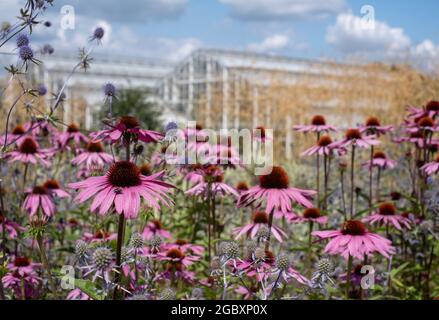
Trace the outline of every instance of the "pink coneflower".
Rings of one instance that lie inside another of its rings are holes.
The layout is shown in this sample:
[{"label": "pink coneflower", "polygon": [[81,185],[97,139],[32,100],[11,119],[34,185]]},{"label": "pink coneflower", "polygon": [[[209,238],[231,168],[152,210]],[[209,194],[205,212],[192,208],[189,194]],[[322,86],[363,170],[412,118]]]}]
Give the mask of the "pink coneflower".
[{"label": "pink coneflower", "polygon": [[313,231],[311,235],[324,239],[331,239],[325,248],[324,252],[333,255],[340,255],[346,259],[350,257],[354,257],[358,259],[364,259],[365,256],[369,256],[376,252],[377,252],[387,258],[395,253],[395,249],[392,245],[391,241],[377,234],[372,233],[368,231],[362,222],[353,220],[348,220],[343,225],[342,230],[320,231]]},{"label": "pink coneflower", "polygon": [[265,200],[266,204],[266,212],[272,212],[273,210],[290,211],[292,210],[291,202],[297,203],[305,207],[313,207],[310,198],[317,192],[310,190],[305,190],[289,187],[289,179],[285,170],[281,167],[274,166],[270,174],[259,177],[259,185],[254,187],[247,191],[242,193],[238,201],[238,206],[248,206],[255,203],[259,208]]},{"label": "pink coneflower", "polygon": [[396,165],[396,161],[387,158],[386,154],[384,152],[378,151],[373,154],[373,159],[363,163],[363,166],[369,168],[374,167],[378,167],[382,169],[393,169]]},{"label": "pink coneflower", "polygon": [[389,226],[391,223],[396,229],[400,230],[404,227],[408,229],[411,228],[410,224],[410,220],[401,215],[398,215],[396,211],[397,211],[396,207],[391,203],[384,203],[379,206],[378,210],[371,215],[362,219],[363,223],[364,222],[370,223],[372,225],[376,223],[383,225]]},{"label": "pink coneflower", "polygon": [[437,124],[433,118],[429,117],[422,117],[414,123],[408,125],[407,127],[407,131],[411,133],[422,132],[433,132],[438,131],[439,128]]},{"label": "pink coneflower", "polygon": [[194,273],[187,271],[187,267],[200,259],[201,258],[197,256],[193,256],[186,254],[181,250],[175,247],[164,252],[160,252],[157,256],[159,260],[167,262],[166,266],[166,270],[162,273],[158,275],[157,279],[170,279],[175,277],[180,278],[188,282],[192,282],[194,279]]},{"label": "pink coneflower", "polygon": [[17,273],[21,276],[24,276],[33,272],[36,268],[41,267],[41,264],[37,263],[33,263],[31,259],[24,257],[16,256],[13,263],[9,263],[8,265],[8,269],[12,272]]},{"label": "pink coneflower", "polygon": [[53,139],[58,137],[59,133],[56,127],[49,121],[43,118],[41,118],[34,121],[27,122],[23,125],[25,130],[31,132],[29,133],[35,137],[39,136],[48,137],[51,141],[55,141]]},{"label": "pink coneflower", "polygon": [[398,137],[394,138],[394,141],[398,143],[405,142],[409,142],[414,144],[419,148],[424,148],[424,146],[426,142],[426,135],[421,131],[416,131],[418,132],[414,132],[410,133],[410,135],[406,137]]},{"label": "pink coneflower", "polygon": [[101,169],[106,165],[104,164],[109,164],[113,162],[113,157],[109,154],[104,152],[103,145],[99,142],[94,143],[90,142],[86,147],[85,151],[76,156],[72,161],[72,165],[84,165],[88,170]]},{"label": "pink coneflower", "polygon": [[210,192],[213,196],[219,195],[223,197],[227,195],[232,195],[239,198],[238,192],[232,187],[223,182],[224,176],[220,169],[216,166],[210,166],[204,170],[203,182],[199,183],[190,189],[185,192],[185,194],[200,196],[207,198]]},{"label": "pink coneflower", "polygon": [[150,206],[160,210],[160,202],[168,207],[173,203],[168,194],[170,189],[175,187],[174,186],[159,179],[158,178],[163,176],[163,171],[147,177],[141,174],[139,169],[134,163],[127,161],[120,161],[113,164],[105,176],[91,177],[83,181],[70,184],[69,187],[75,189],[83,189],[74,200],[81,203],[95,196],[90,208],[92,212],[99,208],[99,214],[104,215],[108,212],[114,202],[116,213],[123,214],[128,219],[132,219],[137,217],[140,207],[140,201],[142,196]]},{"label": "pink coneflower", "polygon": [[423,117],[429,117],[434,118],[439,115],[439,101],[429,101],[426,106],[422,108],[410,107],[407,108],[407,109],[409,113],[408,118],[413,119],[414,121],[418,120]]},{"label": "pink coneflower", "polygon": [[23,209],[27,211],[32,218],[36,214],[40,208],[41,209],[41,213],[48,218],[53,216],[55,212],[55,205],[52,197],[47,188],[43,186],[35,186],[32,190],[28,190],[26,197],[23,203]]},{"label": "pink coneflower", "polygon": [[240,194],[249,190],[249,188],[248,184],[244,181],[241,181],[237,183],[236,188],[237,192]]},{"label": "pink coneflower", "polygon": [[163,245],[163,247],[167,250],[169,250],[173,248],[176,248],[180,250],[184,253],[188,252],[195,255],[200,256],[204,253],[204,247],[199,245],[192,244],[185,240],[178,239],[173,243],[168,243]]},{"label": "pink coneflower", "polygon": [[376,140],[375,136],[363,136],[360,131],[359,129],[349,129],[346,131],[345,138],[339,141],[337,141],[331,144],[330,147],[347,147],[351,145],[354,145],[355,147],[366,148],[380,144],[380,140]]},{"label": "pink coneflower", "polygon": [[279,219],[285,218],[286,220],[291,222],[296,220],[299,216],[294,212],[287,211],[275,210],[273,216],[274,218]]},{"label": "pink coneflower", "polygon": [[291,222],[296,223],[306,222],[311,223],[309,222],[320,224],[322,225],[327,223],[328,219],[328,217],[326,216],[322,216],[319,208],[306,208],[303,213],[303,215],[295,218],[291,220]]},{"label": "pink coneflower", "polygon": [[293,129],[299,132],[314,132],[318,133],[325,132],[333,131],[334,132],[338,130],[333,126],[329,125],[326,124],[326,120],[323,116],[319,115],[315,115],[312,119],[310,125],[297,125],[293,127]]},{"label": "pink coneflower", "polygon": [[[26,137],[26,131],[24,127],[22,125],[18,124],[10,133],[9,131],[6,138],[6,134],[1,136],[0,138],[0,142],[2,146],[5,144],[15,143],[19,144],[19,141]],[[4,140],[8,139],[7,140],[7,141]]]},{"label": "pink coneflower", "polygon": [[68,300],[92,300],[89,296],[78,288],[69,292],[69,293],[66,298]]},{"label": "pink coneflower", "polygon": [[422,169],[427,175],[431,175],[436,174],[439,172],[439,154],[434,161],[426,164],[421,167],[421,171]]},{"label": "pink coneflower", "polygon": [[103,139],[109,139],[113,143],[117,142],[123,136],[127,135],[131,135],[135,140],[137,139],[146,143],[154,142],[158,142],[163,139],[163,134],[154,131],[146,130],[140,128],[140,123],[137,118],[130,116],[121,116],[119,120],[116,125],[107,130],[99,131],[90,135],[95,142],[99,141]]},{"label": "pink coneflower", "polygon": [[317,143],[317,144],[306,150],[300,155],[305,156],[311,156],[316,154],[321,155],[327,155],[327,156],[331,155],[333,151],[335,148],[330,146],[333,142],[331,138],[331,137],[325,135],[325,136],[320,137],[318,142]]},{"label": "pink coneflower", "polygon": [[[259,230],[262,228],[268,227],[269,220],[269,216],[267,213],[259,211],[253,212],[252,223],[249,224],[242,227],[236,227],[233,231],[236,235],[235,239],[239,239],[242,235],[246,234],[252,238],[256,237]],[[287,234],[279,228],[275,226],[271,226],[271,233],[279,242],[283,242],[283,238],[288,238]]]},{"label": "pink coneflower", "polygon": [[393,130],[393,126],[390,125],[386,126],[382,126],[379,119],[376,117],[369,117],[366,121],[364,126],[360,126],[360,131],[361,133],[365,133],[368,135],[382,135],[390,132]]},{"label": "pink coneflower", "polygon": [[15,257],[14,262],[8,265],[9,272],[1,279],[5,288],[9,288],[14,290],[15,296],[20,299],[33,299],[37,292],[37,287],[43,280],[36,274],[35,268],[40,266],[40,264],[32,263],[31,260],[25,257]]},{"label": "pink coneflower", "polygon": [[50,166],[50,162],[46,159],[48,158],[48,154],[47,150],[40,149],[38,144],[32,137],[28,137],[23,139],[19,145],[18,150],[7,153],[5,157],[10,158],[9,162],[13,162],[18,161],[22,162],[26,164],[36,164],[39,162],[46,166]]},{"label": "pink coneflower", "polygon": [[21,227],[18,223],[11,221],[5,217],[1,214],[0,215],[0,234],[3,234],[3,227],[5,227],[5,231],[7,235],[8,235],[10,239],[14,239],[18,236],[18,232],[22,232],[26,230],[25,228]]},{"label": "pink coneflower", "polygon": [[[186,172],[183,179],[187,181],[190,186],[193,186],[198,184],[204,182],[204,180],[202,172],[202,165],[198,164],[194,164],[187,166],[187,170],[186,168],[180,170],[180,172],[184,174]],[[189,172],[186,171],[189,170]]]},{"label": "pink coneflower", "polygon": [[162,238],[170,239],[172,237],[169,231],[165,230],[163,227],[162,223],[158,220],[152,220],[147,223],[147,224],[143,231],[143,238],[147,240],[151,240],[154,236],[158,236]]},{"label": "pink coneflower", "polygon": [[53,179],[48,179],[43,185],[48,191],[48,192],[54,196],[61,198],[70,198],[70,196],[66,191],[62,189],[58,181]]},{"label": "pink coneflower", "polygon": [[99,243],[111,241],[117,239],[117,234],[108,232],[101,230],[99,230],[94,233],[84,233],[84,240],[85,240],[92,243]]},{"label": "pink coneflower", "polygon": [[[248,288],[240,285],[234,290],[237,294],[241,295],[244,300],[249,300],[256,296],[261,289],[257,286],[253,286]],[[265,290],[265,295],[267,295],[269,294],[269,290],[267,287]]]},{"label": "pink coneflower", "polygon": [[79,131],[79,127],[75,124],[69,124],[65,132],[60,133],[58,137],[58,140],[61,146],[61,147],[65,147],[71,142],[69,141],[73,141],[76,147],[78,147],[83,143],[87,143],[89,139],[83,134]]}]

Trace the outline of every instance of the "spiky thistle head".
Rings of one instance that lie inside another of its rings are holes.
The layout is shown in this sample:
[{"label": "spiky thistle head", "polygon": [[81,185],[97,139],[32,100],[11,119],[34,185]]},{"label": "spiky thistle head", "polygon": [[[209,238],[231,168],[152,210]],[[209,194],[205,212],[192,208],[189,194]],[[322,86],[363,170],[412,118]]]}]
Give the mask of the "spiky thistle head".
[{"label": "spiky thistle head", "polygon": [[325,258],[321,259],[316,263],[316,268],[317,272],[324,274],[328,274],[332,272],[333,270],[333,265],[329,259]]},{"label": "spiky thistle head", "polygon": [[89,248],[88,243],[82,240],[78,240],[76,243],[75,248],[75,256],[76,254],[77,258],[81,258],[80,259],[85,257]]},{"label": "spiky thistle head", "polygon": [[19,48],[19,56],[21,60],[25,61],[25,62],[33,59],[34,57],[34,53],[30,46],[26,45],[24,45]]},{"label": "spiky thistle head", "polygon": [[111,83],[106,83],[104,87],[104,92],[105,96],[109,97],[113,97],[116,96],[116,87]]},{"label": "spiky thistle head", "polygon": [[276,267],[281,270],[287,270],[290,266],[291,262],[289,256],[285,254],[282,254],[278,256],[276,260]]},{"label": "spiky thistle head", "polygon": [[113,257],[113,253],[109,248],[103,247],[99,247],[93,252],[92,259],[92,263],[96,270],[101,271],[105,271],[109,269],[112,263]]},{"label": "spiky thistle head", "polygon": [[137,232],[133,233],[130,240],[130,244],[133,248],[138,249],[143,247],[144,245],[144,243],[143,238],[141,234]]},{"label": "spiky thistle head", "polygon": [[30,42],[29,39],[29,37],[25,34],[19,34],[16,39],[16,44],[18,48],[22,47],[23,46],[28,46]]},{"label": "spiky thistle head", "polygon": [[159,296],[159,300],[175,300],[176,296],[176,293],[170,288],[166,288],[161,291]]}]

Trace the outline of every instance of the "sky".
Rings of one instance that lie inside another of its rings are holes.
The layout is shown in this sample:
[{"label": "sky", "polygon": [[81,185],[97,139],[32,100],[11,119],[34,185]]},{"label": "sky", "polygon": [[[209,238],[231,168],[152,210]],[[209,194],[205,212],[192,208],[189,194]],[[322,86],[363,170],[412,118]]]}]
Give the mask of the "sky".
[{"label": "sky", "polygon": [[[249,51],[266,54],[315,59],[332,59],[340,61],[359,61],[380,60],[393,62],[408,61],[425,68],[433,68],[439,60],[439,31],[436,14],[439,10],[439,1],[435,0],[371,0],[367,1],[355,0],[123,0],[55,0],[53,7],[49,8],[42,19],[52,21],[52,27],[38,27],[31,38],[36,47],[48,42],[57,50],[74,50],[85,46],[92,31],[98,24],[107,31],[100,51],[127,55],[142,56],[177,61],[199,48],[218,48]],[[0,5],[0,21],[12,20],[26,0],[1,0]],[[73,11],[75,19],[73,24],[71,19]]]}]

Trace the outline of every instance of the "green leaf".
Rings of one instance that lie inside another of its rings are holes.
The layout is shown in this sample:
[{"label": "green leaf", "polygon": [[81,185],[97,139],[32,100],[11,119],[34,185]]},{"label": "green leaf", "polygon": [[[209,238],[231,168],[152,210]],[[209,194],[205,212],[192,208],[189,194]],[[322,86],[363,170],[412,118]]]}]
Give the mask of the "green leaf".
[{"label": "green leaf", "polygon": [[75,279],[75,286],[78,288],[90,297],[95,300],[103,300],[105,299],[105,295],[97,293],[97,290],[94,283],[93,282],[89,280],[79,279]]}]

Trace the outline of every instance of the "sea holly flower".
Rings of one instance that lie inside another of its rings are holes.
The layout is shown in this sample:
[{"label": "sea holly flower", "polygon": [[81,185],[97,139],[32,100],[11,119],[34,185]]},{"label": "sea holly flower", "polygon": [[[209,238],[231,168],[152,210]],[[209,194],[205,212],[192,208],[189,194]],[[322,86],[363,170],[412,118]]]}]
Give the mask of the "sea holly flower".
[{"label": "sea holly flower", "polygon": [[331,239],[325,248],[324,252],[333,255],[340,255],[347,260],[350,256],[362,260],[365,256],[370,256],[375,253],[378,253],[388,258],[396,252],[394,247],[392,245],[391,241],[377,234],[369,232],[361,221],[351,220],[347,220],[343,225],[341,230],[319,231],[313,231],[311,235],[324,239]]},{"label": "sea holly flower", "polygon": [[129,136],[133,138],[133,140],[139,140],[146,143],[155,142],[160,142],[163,138],[163,134],[154,131],[146,130],[140,128],[140,123],[137,118],[130,116],[121,116],[115,126],[108,124],[106,124],[112,128],[100,131],[90,134],[90,136],[93,140],[93,142],[98,142],[104,139],[108,139],[113,143],[117,142],[123,137]]},{"label": "sea holly flower", "polygon": [[251,188],[247,191],[241,194],[238,201],[238,207],[247,206],[254,204],[259,207],[265,202],[266,203],[265,210],[267,212],[272,212],[273,210],[290,211],[292,210],[291,202],[296,203],[305,207],[312,207],[311,198],[317,192],[310,190],[305,190],[294,188],[289,186],[289,179],[285,170],[281,167],[275,166],[270,174],[266,175],[260,176],[259,181],[259,185]]},{"label": "sea holly flower", "polygon": [[39,145],[36,140],[31,137],[27,137],[22,139],[19,145],[17,150],[6,153],[5,157],[9,158],[9,162],[14,162],[18,161],[22,162],[26,164],[36,164],[39,162],[46,166],[50,166],[50,161],[47,160],[49,156],[49,150],[45,149],[40,149]]},{"label": "sea holly flower", "polygon": [[409,219],[401,215],[398,215],[396,207],[391,203],[384,203],[379,206],[378,210],[371,215],[362,219],[363,222],[366,222],[372,225],[375,224],[384,225],[388,226],[393,225],[396,229],[401,230],[404,228],[410,229],[411,228]]},{"label": "sea holly flower", "polygon": [[72,160],[72,164],[75,165],[85,166],[86,170],[93,170],[97,169],[98,170],[103,169],[105,165],[113,163],[113,156],[105,152],[102,143],[98,142],[95,143],[91,142],[87,144],[87,145],[85,150],[79,154]]},{"label": "sea holly flower", "polygon": [[312,119],[310,125],[297,125],[293,127],[293,129],[299,132],[305,132],[303,133],[312,132],[319,133],[332,131],[335,132],[337,131],[336,127],[329,125],[326,124],[326,119],[321,115],[315,115]]},{"label": "sea holly flower", "polygon": [[162,181],[163,171],[150,176],[145,176],[140,173],[140,169],[133,163],[128,161],[120,161],[113,164],[105,176],[91,177],[83,181],[69,184],[69,187],[75,189],[83,189],[74,200],[81,204],[94,196],[94,199],[90,207],[91,211],[95,211],[99,208],[99,214],[103,215],[107,214],[113,204],[117,213],[122,214],[128,219],[132,219],[137,217],[140,209],[140,201],[142,197],[149,205],[159,210],[161,203],[168,207],[173,203],[169,195],[169,190],[175,187],[167,182]]},{"label": "sea holly flower", "polygon": [[42,213],[44,217],[48,218],[52,217],[55,213],[55,206],[52,195],[46,187],[42,186],[35,186],[34,188],[27,191],[27,194],[22,206],[24,210],[26,210],[29,214],[31,218],[36,215],[40,208]]}]

